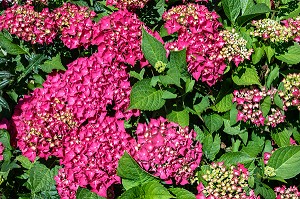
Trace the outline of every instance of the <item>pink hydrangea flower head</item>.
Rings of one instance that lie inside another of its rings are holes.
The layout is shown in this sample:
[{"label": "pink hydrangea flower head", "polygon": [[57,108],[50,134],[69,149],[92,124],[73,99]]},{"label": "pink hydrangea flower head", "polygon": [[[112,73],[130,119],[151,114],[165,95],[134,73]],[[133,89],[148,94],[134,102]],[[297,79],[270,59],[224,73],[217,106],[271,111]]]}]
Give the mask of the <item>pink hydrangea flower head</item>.
[{"label": "pink hydrangea flower head", "polygon": [[111,5],[116,7],[120,9],[124,9],[131,10],[140,9],[144,7],[147,3],[150,0],[107,0],[106,3],[107,5]]},{"label": "pink hydrangea flower head", "polygon": [[89,10],[88,7],[78,6],[74,4],[68,3],[64,3],[63,6],[58,8],[54,10],[55,18],[58,29],[60,29],[61,33],[61,39],[66,46],[71,49],[77,48],[81,46],[86,48],[91,45],[92,39],[92,31],[94,24],[92,20],[97,14],[93,11]]},{"label": "pink hydrangea flower head", "polygon": [[276,199],[289,199],[300,198],[300,192],[299,192],[297,187],[295,186],[291,186],[288,188],[284,185],[280,186],[282,187],[275,187],[274,190],[276,194]]},{"label": "pink hydrangea flower head", "polygon": [[221,50],[225,43],[222,37],[219,33],[218,29],[221,25],[221,23],[217,21],[218,17],[216,13],[209,11],[205,6],[192,3],[176,6],[172,8],[163,14],[163,18],[166,22],[165,27],[170,35],[171,34],[178,31],[178,39],[172,42],[167,43],[165,46],[168,51],[177,51],[186,48],[187,52],[187,56],[188,70],[196,80],[202,79],[200,80],[206,83],[210,86],[213,86],[221,77],[226,67],[225,60],[220,54]]},{"label": "pink hydrangea flower head", "polygon": [[300,82],[299,84],[300,78],[300,74],[298,73],[291,73],[293,74],[288,74],[282,81],[285,89],[278,94],[284,99],[286,107],[292,106],[296,106],[300,111],[300,91],[299,93],[300,87]]},{"label": "pink hydrangea flower head", "polygon": [[23,6],[16,4],[11,7],[5,10],[4,12],[0,17],[0,31],[4,29],[8,30],[11,34],[15,35],[21,39],[32,43],[33,44],[39,43],[40,44],[47,44],[52,43],[57,34],[55,22],[54,18],[54,14],[50,12],[48,8],[44,8],[41,12],[36,12],[33,6],[27,5]]},{"label": "pink hydrangea flower head", "polygon": [[[134,139],[128,134],[126,132],[124,128],[124,121],[120,121],[113,117],[106,117],[103,119],[99,119],[97,122],[89,124],[77,130],[72,131],[64,137],[63,144],[64,157],[60,160],[64,167],[64,174],[69,181],[81,187],[86,187],[88,184],[92,189],[92,191],[104,197],[107,197],[107,190],[112,184],[121,183],[120,179],[116,174],[116,170],[118,165],[118,161],[126,150],[130,154],[135,154],[134,147],[136,144]],[[59,181],[57,181],[57,185],[60,186]]]},{"label": "pink hydrangea flower head", "polygon": [[138,124],[136,133],[137,135],[137,140],[136,153],[134,157],[143,168],[154,175],[159,177],[167,183],[172,183],[172,180],[175,180],[176,184],[186,185],[193,175],[194,170],[199,166],[202,154],[202,147],[200,143],[194,141],[196,134],[193,130],[189,132],[188,127],[184,128],[173,122],[169,122],[161,117],[157,119],[151,119],[149,124]]},{"label": "pink hydrangea flower head", "polygon": [[3,159],[3,153],[5,148],[2,142],[0,142],[0,161],[4,160]]}]

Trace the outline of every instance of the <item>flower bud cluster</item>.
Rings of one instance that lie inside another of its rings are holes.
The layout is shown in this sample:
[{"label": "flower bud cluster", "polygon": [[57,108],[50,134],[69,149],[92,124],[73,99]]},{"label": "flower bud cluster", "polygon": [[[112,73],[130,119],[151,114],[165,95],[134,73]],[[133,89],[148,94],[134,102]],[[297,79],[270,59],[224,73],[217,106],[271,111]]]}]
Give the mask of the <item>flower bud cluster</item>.
[{"label": "flower bud cluster", "polygon": [[283,91],[279,93],[281,97],[285,100],[285,104],[287,107],[292,106],[296,106],[300,111],[300,73],[294,73],[286,76],[286,78],[282,80],[284,87],[284,91]]},{"label": "flower bud cluster", "polygon": [[[270,96],[272,105],[275,106],[274,97],[277,92],[277,89],[273,88],[269,90],[263,87],[261,90],[255,88],[250,90],[246,88],[239,90],[235,90],[233,93],[234,97],[232,101],[237,103],[238,114],[237,115],[237,121],[241,121],[241,120],[245,122],[249,120],[257,126],[263,126],[265,125],[275,127],[280,123],[284,122],[285,117],[283,111],[278,108],[271,108],[271,113],[264,118],[261,105],[265,97]],[[284,105],[283,109],[286,110],[286,108]]]},{"label": "flower bud cluster", "polygon": [[219,33],[218,29],[222,24],[217,20],[219,16],[214,12],[210,12],[205,6],[192,3],[176,6],[172,8],[163,14],[163,19],[166,21],[165,26],[169,34],[178,32],[178,39],[172,42],[166,43],[166,49],[176,51],[186,48],[187,52],[187,56],[188,70],[197,81],[201,78],[201,81],[206,83],[210,86],[214,85],[221,77],[226,67],[225,60],[220,54],[221,51],[225,43]]},{"label": "flower bud cluster", "polygon": [[157,119],[151,119],[149,124],[138,124],[136,133],[137,137],[137,142],[135,158],[144,169],[154,175],[159,177],[167,183],[171,184],[173,179],[178,184],[184,185],[188,183],[190,178],[193,176],[195,169],[199,166],[202,154],[202,145],[198,142],[194,142],[196,135],[195,131],[189,131],[188,127],[182,128],[177,123],[169,122],[161,117]]},{"label": "flower bud cluster", "polygon": [[247,180],[248,182],[249,171],[241,164],[234,166],[226,167],[222,161],[217,163],[211,163],[210,167],[202,177],[207,184],[205,187],[201,182],[197,188],[199,193],[196,198],[219,199],[243,198],[248,199],[256,199],[261,198],[255,196],[253,189],[248,194],[246,190],[249,186]]},{"label": "flower bud cluster", "polygon": [[88,10],[88,7],[83,7],[79,6],[69,3],[65,3],[60,7],[54,10],[55,19],[57,28],[61,31],[61,39],[66,46],[71,49],[77,48],[81,46],[87,48],[91,44],[92,32],[93,25],[92,18],[96,16],[96,14],[94,11]]},{"label": "flower bud cluster", "polygon": [[5,148],[2,142],[0,142],[0,160],[1,162],[4,158],[3,157],[3,153]]},{"label": "flower bud cluster", "polygon": [[33,6],[27,5],[21,6],[16,4],[11,7],[5,10],[3,14],[0,17],[0,32],[4,29],[8,30],[12,34],[13,34],[26,41],[28,41],[33,44],[37,43],[42,44],[48,44],[53,42],[53,40],[56,36],[56,31],[54,18],[54,14],[49,11],[48,8],[44,8],[41,12],[36,12]]},{"label": "flower bud cluster", "polygon": [[233,60],[236,66],[238,66],[240,62],[243,62],[245,58],[249,60],[251,55],[253,51],[253,49],[248,50],[246,47],[247,41],[243,38],[236,32],[235,33],[235,29],[230,30],[232,31],[226,30],[224,30],[220,32],[220,37],[221,35],[223,39],[225,43],[225,44],[220,53],[221,56],[223,56],[223,58],[228,59],[229,62]]},{"label": "flower bud cluster", "polygon": [[120,9],[124,9],[131,10],[140,9],[144,7],[147,3],[150,0],[107,0],[106,3],[107,5],[111,5],[116,7]]},{"label": "flower bud cluster", "polygon": [[276,194],[276,199],[299,199],[300,197],[300,193],[297,188],[296,186],[291,186],[288,188],[284,185],[280,186],[282,187],[275,187],[274,190]]},{"label": "flower bud cluster", "polygon": [[278,21],[270,19],[263,19],[255,21],[257,20],[252,21],[252,25],[256,28],[253,32],[249,33],[256,37],[261,37],[265,40],[269,40],[268,39],[272,42],[279,42],[283,41],[286,42],[290,40],[293,36],[293,34],[291,28],[288,28],[282,25]]},{"label": "flower bud cluster", "polygon": [[286,20],[283,20],[282,22],[286,28],[287,28],[291,29],[292,35],[293,33],[294,41],[299,42],[300,42],[300,18],[299,16],[295,19],[290,18]]}]

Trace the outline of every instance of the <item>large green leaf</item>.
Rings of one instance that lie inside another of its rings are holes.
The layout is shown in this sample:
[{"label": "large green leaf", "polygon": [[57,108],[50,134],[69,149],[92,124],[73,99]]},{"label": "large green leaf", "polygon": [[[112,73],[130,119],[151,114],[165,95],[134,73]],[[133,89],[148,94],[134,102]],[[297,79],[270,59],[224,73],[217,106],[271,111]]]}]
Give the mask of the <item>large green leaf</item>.
[{"label": "large green leaf", "polygon": [[246,22],[259,15],[270,12],[271,11],[269,7],[264,3],[259,3],[257,4],[247,8],[243,14],[243,15],[238,18],[237,22],[240,24],[242,24]]},{"label": "large green leaf", "polygon": [[283,54],[276,56],[276,58],[286,63],[291,65],[300,63],[300,55],[299,57],[300,51],[300,45],[298,43],[294,43],[294,45],[288,48],[288,52],[287,52],[284,54]]},{"label": "large green leaf", "polygon": [[248,163],[254,160],[255,159],[247,154],[248,153],[242,152],[229,152],[224,154],[217,160],[220,162],[225,161],[223,162],[227,165],[230,165],[240,163]]},{"label": "large green leaf", "polygon": [[241,11],[241,8],[240,1],[236,0],[222,0],[222,5],[225,13],[229,20],[230,20],[233,24],[239,15]]},{"label": "large green leaf", "polygon": [[290,138],[293,133],[293,132],[286,129],[284,129],[284,130],[280,132],[276,132],[271,134],[272,138],[279,147],[290,146]]},{"label": "large green leaf", "polygon": [[104,199],[104,198],[99,196],[95,193],[94,193],[89,190],[88,189],[79,187],[76,193],[76,199]]},{"label": "large green leaf", "polygon": [[180,126],[185,127],[189,125],[189,112],[187,110],[177,111],[172,110],[172,112],[167,115],[167,118],[168,120],[179,124]]},{"label": "large green leaf", "polygon": [[220,115],[216,114],[209,114],[211,115],[207,115],[203,117],[203,118],[205,125],[211,133],[212,133],[218,130],[222,127],[223,123],[223,119]]},{"label": "large green leaf", "polygon": [[261,105],[261,109],[264,117],[266,117],[268,114],[270,110],[271,106],[271,100],[270,96],[266,96],[262,102]]},{"label": "large green leaf", "polygon": [[176,199],[196,199],[195,195],[192,193],[184,189],[180,188],[172,188],[168,189],[176,196]]},{"label": "large green leaf", "polygon": [[55,173],[53,172],[48,168],[44,165],[37,162],[33,165],[33,166],[29,171],[29,183],[31,187],[31,192],[36,193],[41,191],[50,190],[52,185],[55,185],[54,177]]},{"label": "large green leaf", "polygon": [[26,54],[30,54],[27,51],[18,45],[11,42],[11,40],[5,36],[1,31],[0,33],[0,46],[4,49],[5,49],[6,52],[13,55]]},{"label": "large green leaf", "polygon": [[8,131],[3,129],[1,129],[0,132],[0,141],[4,146],[5,148],[11,150],[12,148],[10,142],[10,135]]},{"label": "large green leaf", "polygon": [[272,83],[275,79],[279,77],[279,68],[277,65],[270,73],[268,76],[266,84],[267,87],[270,88]]},{"label": "large green leaf", "polygon": [[253,0],[240,0],[240,3],[242,15],[244,14],[244,12],[255,5]]},{"label": "large green leaf", "polygon": [[233,94],[231,93],[226,95],[220,100],[220,101],[215,104],[216,105],[212,107],[214,111],[215,110],[219,112],[226,112],[230,110],[231,110],[232,104]]},{"label": "large green leaf", "polygon": [[154,65],[159,61],[164,62],[162,63],[167,63],[166,51],[162,43],[155,38],[151,35],[144,29],[142,29],[142,43],[141,47],[145,57],[149,62],[152,66],[156,66]]},{"label": "large green leaf", "polygon": [[241,126],[240,122],[239,124],[235,126],[231,126],[230,124],[230,120],[224,119],[224,129],[223,131],[228,134],[231,135],[236,135],[241,134],[247,132],[247,130],[245,129],[241,129],[240,124]]},{"label": "large green leaf", "polygon": [[157,181],[156,178],[151,175],[142,169],[132,157],[126,152],[125,152],[123,156],[120,159],[118,165],[117,171],[117,175],[121,177],[122,179],[123,185],[126,190],[127,190],[145,183],[152,181]]},{"label": "large green leaf", "polygon": [[201,115],[203,111],[204,111],[210,106],[210,102],[208,96],[206,96],[202,98],[200,103],[198,103],[194,105],[193,106],[194,109],[198,115]]},{"label": "large green leaf", "polygon": [[130,96],[130,104],[129,109],[134,109],[147,110],[151,111],[160,109],[165,103],[165,101],[162,97],[164,92],[161,90],[157,90],[151,86],[151,79],[143,79],[135,84],[132,88],[132,90]]},{"label": "large green leaf", "polygon": [[265,142],[264,138],[257,136],[253,133],[252,136],[252,140],[247,143],[248,144],[242,147],[241,152],[243,152],[249,155],[250,156],[255,158],[258,154],[262,152],[263,148],[264,148]]},{"label": "large green leaf", "polygon": [[275,199],[276,196],[272,188],[271,188],[267,185],[263,183],[259,182],[256,182],[255,186],[255,190],[254,191],[256,195],[261,195],[263,198],[268,199]]},{"label": "large green leaf", "polygon": [[178,69],[179,73],[181,73],[183,77],[188,77],[189,75],[187,67],[186,56],[186,49],[184,49],[180,51],[171,51],[170,54],[170,61],[168,65],[171,68],[176,67]]},{"label": "large green leaf", "polygon": [[269,166],[275,169],[275,171],[276,175],[285,179],[289,179],[294,177],[300,173],[300,146],[286,146],[288,147],[283,147],[276,150],[271,156],[268,162],[268,166]]},{"label": "large green leaf", "polygon": [[213,138],[212,134],[209,134],[204,138],[203,143],[203,152],[207,158],[211,160],[212,162],[215,158],[215,157],[220,150],[221,140],[219,135],[218,134]]},{"label": "large green leaf", "polygon": [[16,157],[16,160],[20,162],[22,166],[23,167],[27,169],[31,169],[34,165],[34,163],[33,163],[26,157],[22,155],[20,155]]},{"label": "large green leaf", "polygon": [[181,75],[179,69],[175,67],[173,67],[168,70],[166,75],[160,75],[159,78],[161,83],[166,86],[169,85],[173,84],[179,87],[181,87],[180,83]]},{"label": "large green leaf", "polygon": [[124,192],[118,199],[167,199],[174,198],[165,187],[158,182],[154,181],[152,181],[136,187],[134,187]]},{"label": "large green leaf", "polygon": [[62,65],[61,60],[59,52],[57,55],[50,60],[45,61],[44,64],[40,65],[40,69],[47,73],[51,73],[53,69],[54,70],[61,70],[65,71],[66,70],[64,66]]},{"label": "large green leaf", "polygon": [[259,77],[255,68],[253,67],[238,67],[236,71],[233,73],[232,78],[233,82],[238,85],[251,85],[255,84],[257,85],[261,85],[260,80],[259,82]]}]

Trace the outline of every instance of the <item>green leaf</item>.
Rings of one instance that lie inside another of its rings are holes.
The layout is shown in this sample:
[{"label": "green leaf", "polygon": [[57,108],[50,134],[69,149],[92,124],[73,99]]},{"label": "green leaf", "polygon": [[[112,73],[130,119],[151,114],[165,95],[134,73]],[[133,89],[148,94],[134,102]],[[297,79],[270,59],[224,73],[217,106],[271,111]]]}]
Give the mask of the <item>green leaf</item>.
[{"label": "green leaf", "polygon": [[220,150],[221,140],[219,135],[217,134],[214,139],[212,135],[213,134],[209,134],[204,138],[203,143],[203,152],[208,159],[212,161],[216,158],[215,157]]},{"label": "green leaf", "polygon": [[166,90],[164,91],[163,92],[162,98],[165,99],[175,99],[177,96],[177,94],[173,94],[172,92]]},{"label": "green leaf", "polygon": [[6,52],[13,55],[25,54],[29,54],[26,50],[20,47],[19,45],[12,43],[10,39],[5,36],[1,31],[0,33],[0,46],[5,49]]},{"label": "green leaf", "polygon": [[10,83],[10,80],[8,79],[3,79],[0,83],[0,90],[1,90],[5,87]]},{"label": "green leaf", "polygon": [[254,49],[254,53],[252,55],[252,60],[253,64],[257,64],[261,59],[265,53],[264,49],[263,47],[259,47]]},{"label": "green leaf", "polygon": [[276,196],[272,188],[271,188],[267,185],[263,183],[259,182],[256,182],[255,190],[254,191],[256,195],[261,195],[263,198],[268,199],[275,199]]},{"label": "green leaf", "polygon": [[167,115],[167,118],[168,120],[179,124],[180,126],[185,127],[189,125],[189,112],[187,110],[177,111],[172,110],[172,112]]},{"label": "green leaf", "polygon": [[268,114],[270,110],[271,106],[271,100],[270,96],[266,96],[261,104],[261,109],[264,117],[266,117]]},{"label": "green leaf", "polygon": [[289,179],[294,177],[300,173],[300,160],[299,162],[300,156],[300,146],[289,146],[285,147],[282,147],[276,150],[271,156],[269,160],[267,165],[275,169],[275,171],[276,175],[281,177],[285,179]]},{"label": "green leaf", "polygon": [[96,193],[92,192],[89,190],[88,189],[79,187],[76,193],[76,199],[104,199],[104,198],[97,195]]},{"label": "green leaf", "polygon": [[291,18],[295,18],[295,17],[299,16],[300,12],[300,1],[297,5],[299,6],[294,10],[292,12],[286,13],[289,14],[280,18],[282,20]]},{"label": "green leaf", "polygon": [[292,65],[300,63],[300,55],[299,57],[300,51],[300,45],[298,43],[294,43],[294,45],[288,48],[288,52],[287,52],[284,54],[283,54],[276,56],[276,58],[290,65]]},{"label": "green leaf", "polygon": [[174,198],[165,187],[158,182],[154,181],[141,185],[136,187],[134,187],[132,188],[123,193],[118,199],[167,199]]},{"label": "green leaf", "polygon": [[208,96],[204,96],[206,97],[203,97],[200,103],[193,105],[193,107],[197,114],[200,116],[204,110],[205,111],[210,105],[210,104]]},{"label": "green leaf", "polygon": [[255,5],[253,0],[240,0],[240,2],[242,14],[243,15],[245,11],[254,6]]},{"label": "green leaf", "polygon": [[255,68],[253,67],[238,67],[236,71],[233,73],[232,78],[233,82],[238,85],[251,85],[255,84],[257,85],[261,85],[260,80],[259,82],[259,77]]},{"label": "green leaf", "polygon": [[12,77],[13,75],[7,71],[0,71],[0,79],[4,79],[4,78],[8,79]]},{"label": "green leaf", "polygon": [[195,195],[192,193],[184,189],[180,188],[172,188],[168,189],[176,196],[176,199],[196,199]]},{"label": "green leaf", "polygon": [[142,50],[146,59],[147,59],[152,66],[155,66],[156,62],[160,61],[164,63],[167,63],[166,51],[162,43],[155,38],[151,35],[143,28],[142,31],[142,45],[141,43]]},{"label": "green leaf", "polygon": [[33,71],[35,71],[39,68],[41,64],[46,58],[43,54],[33,54],[28,58],[29,64],[25,69],[22,74],[18,77],[18,82],[19,82],[30,73]]},{"label": "green leaf", "polygon": [[62,65],[61,60],[59,52],[57,55],[50,60],[45,61],[44,64],[40,65],[39,68],[43,71],[47,73],[51,73],[53,69],[54,70],[61,70],[65,71],[66,70],[64,66]]},{"label": "green leaf", "polygon": [[299,143],[300,143],[300,133],[296,130],[298,129],[294,129],[293,132],[293,136],[295,140]]},{"label": "green leaf", "polygon": [[124,155],[121,157],[118,163],[117,174],[119,176],[122,178],[123,185],[126,190],[131,189],[129,188],[135,187],[148,182],[152,181],[156,181],[156,178],[151,175],[143,170],[129,154],[125,151]]},{"label": "green leaf", "polygon": [[265,46],[264,49],[268,59],[268,63],[270,63],[272,58],[275,54],[275,50],[270,46]]},{"label": "green leaf", "polygon": [[[2,107],[8,110],[10,110],[9,104],[7,102],[1,95],[0,97],[0,107]],[[2,111],[2,108],[1,109]]]},{"label": "green leaf", "polygon": [[279,108],[283,110],[283,108],[284,104],[282,99],[281,98],[277,92],[274,97],[274,102]]},{"label": "green leaf", "polygon": [[151,86],[151,79],[143,79],[135,84],[132,88],[130,96],[130,104],[129,109],[134,109],[147,110],[151,111],[160,109],[165,103],[165,101],[162,97],[164,92],[161,90],[157,90]]},{"label": "green leaf", "polygon": [[180,51],[170,51],[170,61],[168,65],[171,68],[176,67],[181,75],[181,76],[185,77],[189,77],[190,76],[187,69],[186,54],[186,49],[184,49]]},{"label": "green leaf", "polygon": [[254,134],[252,134],[252,140],[247,143],[247,145],[243,146],[241,150],[241,152],[244,152],[250,156],[255,158],[260,153],[261,153],[264,147],[265,141],[264,143],[264,139],[259,137]]},{"label": "green leaf", "polygon": [[16,157],[16,160],[20,162],[22,166],[23,167],[27,169],[31,169],[33,167],[34,163],[33,163],[26,157],[22,155],[20,155]]},{"label": "green leaf", "polygon": [[177,85],[175,86],[181,87],[180,82],[180,80],[181,76],[179,71],[178,68],[174,67],[170,68],[167,72],[167,74],[163,76],[159,76],[159,78],[162,84],[166,86],[172,84]]},{"label": "green leaf", "polygon": [[232,126],[236,124],[237,123],[237,119],[238,111],[236,107],[236,102],[233,104],[232,105],[230,112],[230,125]]},{"label": "green leaf", "polygon": [[247,8],[242,16],[238,18],[237,22],[241,25],[246,22],[257,16],[261,15],[262,14],[269,13],[271,11],[269,7],[265,4],[263,3],[259,3],[257,4]]},{"label": "green leaf", "polygon": [[240,1],[232,0],[222,0],[222,5],[225,13],[229,20],[230,20],[233,24],[239,15],[241,10],[241,8]]},{"label": "green leaf", "polygon": [[215,104],[216,105],[212,107],[213,109],[214,110],[218,112],[226,112],[230,110],[231,110],[232,104],[233,94],[231,93],[226,95],[219,101],[219,102]]},{"label": "green leaf", "polygon": [[132,77],[139,79],[137,80],[142,80],[145,72],[145,68],[144,68],[139,72],[141,73],[134,72],[136,71],[130,71],[129,73],[131,78]]},{"label": "green leaf", "polygon": [[188,93],[192,91],[194,87],[195,83],[195,80],[191,79],[192,78],[187,78],[186,83],[185,89],[185,93]]},{"label": "green leaf", "polygon": [[203,118],[205,125],[211,133],[212,133],[218,130],[222,127],[223,123],[223,119],[220,115],[216,114],[212,114],[208,115],[203,117]]},{"label": "green leaf", "polygon": [[290,131],[286,129],[285,128],[282,132],[272,133],[271,136],[272,138],[279,147],[290,146],[290,138],[292,134],[292,131]]},{"label": "green leaf", "polygon": [[240,123],[237,125],[232,127],[230,124],[230,120],[228,120],[224,119],[224,129],[223,131],[228,134],[231,135],[236,135],[241,134],[247,132],[247,130],[246,129],[242,129],[241,131]]},{"label": "green leaf", "polygon": [[247,154],[248,153],[242,152],[229,152],[224,154],[218,159],[218,163],[219,162],[225,161],[223,162],[227,165],[230,165],[239,163],[244,164],[244,163],[248,163],[254,160],[255,159]]},{"label": "green leaf", "polygon": [[33,165],[33,166],[29,171],[29,183],[31,187],[31,192],[36,193],[41,191],[50,190],[52,185],[55,185],[54,176],[50,169],[49,169],[44,165],[37,162]]},{"label": "green leaf", "polygon": [[272,83],[275,79],[279,77],[279,68],[277,65],[270,73],[267,79],[266,85],[268,89],[269,88],[270,88]]},{"label": "green leaf", "polygon": [[10,142],[10,135],[8,131],[3,129],[1,129],[0,132],[0,141],[4,146],[5,148],[11,150],[12,148]]}]

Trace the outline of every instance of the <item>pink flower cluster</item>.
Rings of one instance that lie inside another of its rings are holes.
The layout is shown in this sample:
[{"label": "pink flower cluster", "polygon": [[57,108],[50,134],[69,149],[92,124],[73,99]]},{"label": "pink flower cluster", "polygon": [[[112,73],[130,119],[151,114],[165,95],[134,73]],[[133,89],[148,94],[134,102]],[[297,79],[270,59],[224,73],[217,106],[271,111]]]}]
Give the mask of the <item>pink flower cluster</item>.
[{"label": "pink flower cluster", "polygon": [[292,73],[294,74],[289,74],[282,80],[284,87],[284,91],[282,91],[279,93],[282,98],[284,98],[285,102],[285,104],[287,107],[292,106],[296,106],[300,111],[300,73]]},{"label": "pink flower cluster", "polygon": [[108,16],[103,17],[93,28],[93,35],[92,44],[98,46],[98,56],[103,57],[109,60],[115,59],[116,61],[123,62],[127,63],[134,66],[137,61],[140,61],[141,68],[142,67],[148,64],[148,63],[143,54],[141,49],[142,31],[143,23],[137,18],[136,14],[130,12],[126,10],[120,10],[117,12],[115,12]]},{"label": "pink flower cluster", "polygon": [[195,169],[199,166],[202,154],[202,145],[198,142],[193,141],[196,136],[196,132],[192,130],[190,133],[188,127],[184,128],[180,127],[179,125],[168,121],[161,117],[159,118],[150,120],[149,124],[138,124],[137,131],[136,130],[137,140],[136,153],[134,157],[144,169],[154,175],[159,177],[167,183],[171,185],[174,178],[177,184],[185,185],[193,175]]},{"label": "pink flower cluster", "polygon": [[276,194],[276,199],[296,199],[300,198],[300,190],[299,192],[296,186],[291,186],[288,188],[284,185],[280,186],[282,187],[275,187],[274,190]]},{"label": "pink flower cluster", "polygon": [[120,179],[116,174],[116,169],[118,165],[118,161],[123,154],[125,150],[132,154],[134,151],[135,140],[127,134],[124,128],[124,122],[112,117],[106,117],[82,127],[78,130],[71,131],[68,136],[65,136],[63,147],[64,155],[60,162],[65,166],[59,173],[59,174],[55,179],[57,182],[57,189],[61,197],[67,199],[75,199],[74,194],[79,186],[84,188],[89,184],[93,191],[103,197],[107,197],[107,189],[113,184],[120,183]]},{"label": "pink flower cluster", "polygon": [[61,39],[66,46],[71,49],[77,48],[81,46],[87,48],[91,43],[92,35],[92,31],[93,25],[92,18],[96,16],[96,13],[88,9],[88,7],[84,7],[78,6],[70,3],[66,3],[61,6],[63,7],[58,8],[53,11],[55,18],[57,28],[61,31]]},{"label": "pink flower cluster", "polygon": [[[263,86],[262,90],[256,89],[257,88],[251,89],[252,90],[245,88],[246,89],[236,90],[233,93],[234,97],[232,101],[237,103],[238,114],[237,115],[237,121],[241,121],[241,120],[245,122],[249,120],[254,124],[257,126],[262,126],[266,125],[270,126],[275,127],[280,123],[284,122],[285,117],[283,111],[278,108],[279,107],[273,108],[271,108],[271,114],[267,115],[267,117],[264,117],[263,114],[261,107],[261,104],[266,96],[269,96],[271,99],[272,105],[274,105],[274,97],[277,92],[276,88],[271,88],[273,89],[267,91]],[[285,105],[284,107],[283,106],[284,110],[286,109]]]},{"label": "pink flower cluster", "polygon": [[214,85],[220,78],[224,72],[226,65],[223,58],[220,53],[225,43],[219,33],[218,28],[221,27],[221,23],[217,20],[219,16],[214,12],[210,12],[205,6],[192,3],[176,6],[172,8],[163,14],[163,19],[166,21],[165,26],[169,34],[178,32],[178,39],[165,45],[168,50],[181,50],[186,48],[187,52],[187,56],[188,70],[197,81],[200,77],[203,83],[205,82],[210,86]]},{"label": "pink flower cluster", "polygon": [[0,161],[4,160],[3,159],[3,153],[5,148],[2,142],[0,142]]},{"label": "pink flower cluster", "polygon": [[242,62],[246,59],[250,60],[250,57],[253,51],[253,49],[249,49],[249,51],[246,47],[247,43],[247,41],[238,34],[235,30],[235,29],[230,30],[232,31],[226,30],[224,30],[220,32],[220,37],[221,35],[225,43],[220,53],[223,58],[228,59],[229,63],[232,59],[236,66],[238,66],[240,62]]},{"label": "pink flower cluster", "polygon": [[33,6],[27,5],[21,6],[16,4],[11,7],[5,10],[3,14],[0,17],[0,31],[7,29],[11,33],[26,41],[30,41],[33,44],[37,43],[41,44],[45,43],[48,44],[53,42],[53,40],[56,36],[57,32],[55,27],[54,14],[49,12],[48,8],[44,8],[41,12],[36,12]]},{"label": "pink flower cluster", "polygon": [[248,195],[246,190],[249,186],[247,181],[248,181],[249,172],[241,163],[236,166],[226,167],[222,161],[217,163],[212,163],[206,173],[201,176],[206,181],[207,185],[205,187],[201,182],[197,188],[198,192],[197,199],[228,199],[235,198],[254,199],[258,199],[261,197],[255,195],[252,189]]},{"label": "pink flower cluster", "polygon": [[288,18],[290,19],[284,20],[282,22],[286,28],[287,28],[291,29],[292,35],[293,33],[294,41],[299,42],[300,42],[300,17],[295,18],[297,19]]},{"label": "pink flower cluster", "polygon": [[107,0],[106,3],[107,5],[111,5],[116,7],[120,9],[124,9],[133,10],[142,8],[146,5],[149,0]]},{"label": "pink flower cluster", "polygon": [[65,3],[62,7],[55,9],[52,13],[46,7],[40,12],[34,11],[34,7],[28,4],[21,6],[16,4],[4,11],[3,15],[0,16],[0,30],[7,29],[10,33],[15,35],[24,40],[32,43],[47,44],[52,43],[55,37],[59,34],[61,34],[61,40],[68,48],[73,49],[82,46],[86,49],[91,44],[93,23],[92,19],[96,14],[95,12],[91,11],[86,7],[82,7],[69,3]]}]

